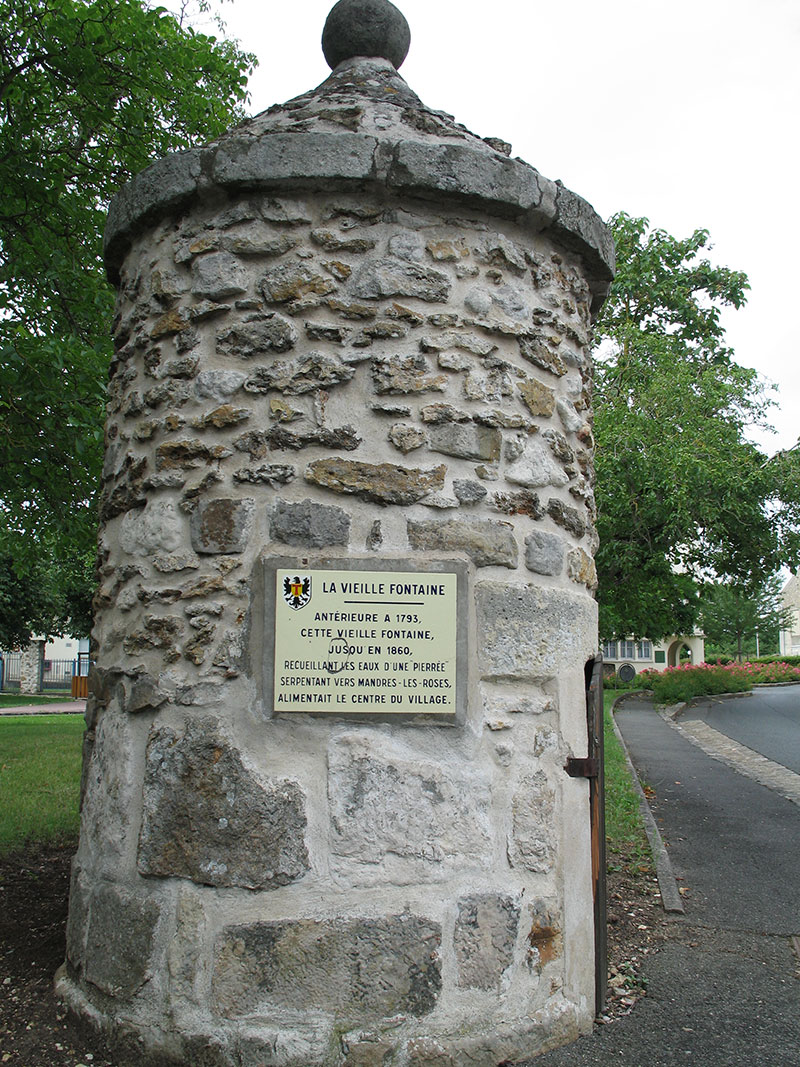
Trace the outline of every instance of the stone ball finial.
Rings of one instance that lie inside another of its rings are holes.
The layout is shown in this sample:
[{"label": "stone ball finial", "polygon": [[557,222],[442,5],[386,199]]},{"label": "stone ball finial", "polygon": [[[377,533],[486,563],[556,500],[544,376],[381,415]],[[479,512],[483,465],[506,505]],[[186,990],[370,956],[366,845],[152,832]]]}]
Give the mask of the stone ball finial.
[{"label": "stone ball finial", "polygon": [[345,60],[357,57],[373,58],[380,57],[389,60],[397,70],[405,60],[410,44],[410,29],[402,12],[388,0],[338,0],[328,15],[322,35],[322,48],[326,61],[332,69]]}]

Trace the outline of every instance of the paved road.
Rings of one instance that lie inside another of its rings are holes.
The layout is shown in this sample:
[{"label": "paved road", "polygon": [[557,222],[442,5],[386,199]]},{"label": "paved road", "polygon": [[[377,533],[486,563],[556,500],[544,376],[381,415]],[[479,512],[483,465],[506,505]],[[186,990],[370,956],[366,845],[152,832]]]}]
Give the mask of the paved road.
[{"label": "paved road", "polygon": [[655,791],[653,809],[681,884],[686,887],[684,918],[674,918],[674,937],[644,965],[649,993],[632,1014],[565,1048],[532,1061],[531,1067],[673,1067],[688,1064],[701,1067],[796,1067],[800,1064],[800,983],[791,938],[800,934],[800,807],[712,758],[642,702],[626,704],[616,717],[639,774]]},{"label": "paved road", "polygon": [[686,709],[681,716],[682,720],[701,719],[713,728],[800,775],[800,686],[793,685],[784,687],[757,687],[750,697],[732,700],[723,700],[711,698],[698,707]]}]

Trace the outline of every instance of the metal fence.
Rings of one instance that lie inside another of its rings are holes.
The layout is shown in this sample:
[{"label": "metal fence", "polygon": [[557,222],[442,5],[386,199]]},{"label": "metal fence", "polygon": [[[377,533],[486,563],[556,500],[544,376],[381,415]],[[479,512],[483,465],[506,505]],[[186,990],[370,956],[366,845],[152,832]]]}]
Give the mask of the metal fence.
[{"label": "metal fence", "polygon": [[[69,690],[73,676],[87,676],[89,668],[89,654],[80,654],[77,658],[67,660],[43,659],[41,687],[42,691],[53,690]],[[4,691],[20,691],[20,679],[21,653],[3,653],[0,657],[0,688]]]}]

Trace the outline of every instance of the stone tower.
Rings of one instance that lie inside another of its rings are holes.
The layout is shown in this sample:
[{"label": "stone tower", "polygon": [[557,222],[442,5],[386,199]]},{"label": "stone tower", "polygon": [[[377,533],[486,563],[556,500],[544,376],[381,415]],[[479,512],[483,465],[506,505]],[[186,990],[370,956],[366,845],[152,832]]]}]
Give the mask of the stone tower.
[{"label": "stone tower", "polygon": [[319,88],[243,123],[208,146],[159,160],[122,190],[111,206],[106,237],[106,268],[119,289],[109,395],[95,636],[98,651],[88,708],[81,837],[73,872],[66,962],[57,983],[68,1004],[113,1041],[120,1063],[259,1067],[493,1065],[530,1056],[590,1028],[595,1003],[588,783],[565,774],[566,759],[587,754],[584,671],[596,648],[589,327],[613,274],[611,237],[587,203],[509,154],[508,144],[474,136],[447,115],[425,107],[397,72],[408,48],[408,25],[387,0],[340,0],[328,18],[322,45],[334,72]]}]

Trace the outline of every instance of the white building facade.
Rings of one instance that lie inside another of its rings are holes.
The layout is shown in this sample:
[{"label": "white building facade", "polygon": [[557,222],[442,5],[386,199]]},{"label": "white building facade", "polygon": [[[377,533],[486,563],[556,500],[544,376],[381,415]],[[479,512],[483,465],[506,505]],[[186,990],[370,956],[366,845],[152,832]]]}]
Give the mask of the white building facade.
[{"label": "white building facade", "polygon": [[704,637],[701,633],[692,635],[671,635],[656,643],[648,639],[635,640],[629,639],[603,642],[602,647],[604,666],[607,672],[618,674],[623,681],[627,681],[643,671],[655,669],[660,671],[685,663],[700,664],[705,660]]}]

